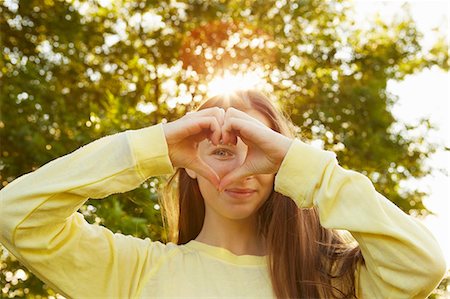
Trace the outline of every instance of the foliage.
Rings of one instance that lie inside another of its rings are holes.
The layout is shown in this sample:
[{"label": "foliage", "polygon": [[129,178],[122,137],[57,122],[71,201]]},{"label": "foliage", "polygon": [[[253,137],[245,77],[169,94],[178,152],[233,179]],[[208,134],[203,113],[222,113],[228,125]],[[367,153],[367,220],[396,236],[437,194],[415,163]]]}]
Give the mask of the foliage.
[{"label": "foliage", "polygon": [[[422,201],[426,193],[402,188],[402,182],[410,178],[419,178],[431,172],[422,164],[440,145],[431,144],[424,138],[410,138],[413,131],[433,129],[426,120],[414,126],[398,123],[389,110],[397,99],[385,89],[389,79],[400,80],[407,75],[435,65],[448,70],[448,46],[443,38],[425,55],[420,48],[421,36],[408,14],[388,24],[379,19],[372,20],[369,28],[363,29],[350,18],[351,5],[345,0],[262,1],[258,0],[172,1],[99,1],[89,0],[69,1],[49,0],[11,1],[0,4],[1,47],[0,132],[0,181],[4,186],[15,178],[104,135],[175,119],[206,97],[208,82],[225,71],[258,71],[269,84],[269,93],[288,113],[301,130],[301,135],[336,152],[342,166],[360,171],[370,177],[377,189],[407,213],[421,216],[427,213]],[[81,211],[89,221],[124,233],[156,240],[164,239],[156,192],[165,179],[151,178],[136,190],[100,201],[88,201]],[[1,293],[3,297],[39,296],[54,296],[52,292],[2,248],[0,282],[5,286]],[[26,280],[12,279],[19,269],[25,273]]]},{"label": "foliage", "polygon": [[450,296],[450,274],[448,270],[446,275],[434,292],[428,298],[428,299],[432,299],[447,298]]}]

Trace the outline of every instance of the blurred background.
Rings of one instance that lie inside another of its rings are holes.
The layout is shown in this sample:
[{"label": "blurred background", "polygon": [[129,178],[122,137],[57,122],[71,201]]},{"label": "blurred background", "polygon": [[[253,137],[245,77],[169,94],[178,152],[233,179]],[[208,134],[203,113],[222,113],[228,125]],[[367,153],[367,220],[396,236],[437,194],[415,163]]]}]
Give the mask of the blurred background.
[{"label": "blurred background", "polygon": [[[17,177],[102,136],[130,129],[135,129],[178,118],[208,96],[235,88],[257,88],[264,91],[289,114],[299,129],[299,137],[318,147],[335,151],[342,166],[362,172],[370,178],[378,190],[408,214],[418,218],[429,227],[445,251],[449,268],[450,187],[449,42],[448,35],[450,3],[445,1],[264,0],[165,1],[87,0],[0,0],[1,52],[0,69],[0,183],[2,188]],[[100,200],[90,200],[80,210],[91,223],[105,226],[114,231],[164,241],[167,235],[162,227],[157,191],[165,178],[151,178],[134,191]],[[57,298],[61,297],[33,275],[0,245],[0,298]],[[450,296],[449,274],[429,298],[446,298]]]}]

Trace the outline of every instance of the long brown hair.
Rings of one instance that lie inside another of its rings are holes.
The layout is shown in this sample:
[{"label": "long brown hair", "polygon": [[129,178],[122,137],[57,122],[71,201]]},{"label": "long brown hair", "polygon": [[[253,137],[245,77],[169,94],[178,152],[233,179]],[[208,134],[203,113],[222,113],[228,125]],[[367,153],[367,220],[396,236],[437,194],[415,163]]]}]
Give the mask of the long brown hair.
[{"label": "long brown hair", "polygon": [[[258,211],[258,231],[264,238],[266,243],[268,263],[273,289],[277,298],[355,298],[354,273],[358,262],[363,262],[359,247],[345,240],[339,232],[332,229],[327,229],[321,226],[316,208],[306,209],[300,209],[292,199],[272,190],[271,194]],[[196,238],[202,229],[205,213],[205,205],[196,180],[191,178],[184,169],[178,169],[174,175],[170,178],[161,199],[163,222],[168,230],[168,240],[180,244],[184,244]],[[272,104],[268,98],[258,91],[241,91],[225,96],[218,96],[210,98],[200,106],[198,110],[216,106],[224,108],[232,107],[244,111],[254,109],[263,114],[269,120],[272,129],[291,138],[295,137],[293,125],[283,113]]]}]

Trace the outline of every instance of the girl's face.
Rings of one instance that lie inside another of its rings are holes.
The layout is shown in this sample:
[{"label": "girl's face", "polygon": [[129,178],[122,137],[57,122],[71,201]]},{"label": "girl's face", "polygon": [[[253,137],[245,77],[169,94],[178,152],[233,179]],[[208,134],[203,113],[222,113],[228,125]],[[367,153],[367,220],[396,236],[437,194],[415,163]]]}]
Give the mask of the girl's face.
[{"label": "girl's face", "polygon": [[[223,192],[219,192],[209,180],[197,175],[197,180],[200,190],[205,202],[206,213],[213,214],[235,220],[241,219],[245,219],[251,216],[255,216],[257,211],[268,198],[273,188],[275,174],[257,174],[243,179],[230,184]],[[242,165],[246,157],[248,148],[246,144],[239,138],[236,145],[221,145],[215,146],[207,140],[201,142],[198,148],[199,156],[217,173],[220,178]],[[268,120],[259,112],[255,110],[251,110],[245,112],[269,126]]]}]

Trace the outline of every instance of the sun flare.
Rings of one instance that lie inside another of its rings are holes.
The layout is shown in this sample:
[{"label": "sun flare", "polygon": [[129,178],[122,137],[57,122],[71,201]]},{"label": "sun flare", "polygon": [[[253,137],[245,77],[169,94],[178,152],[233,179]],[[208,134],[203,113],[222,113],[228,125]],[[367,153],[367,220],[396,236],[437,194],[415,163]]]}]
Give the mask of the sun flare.
[{"label": "sun flare", "polygon": [[218,76],[211,80],[208,85],[208,95],[212,96],[220,94],[228,94],[239,90],[243,90],[259,88],[263,87],[266,82],[259,73],[255,71],[251,72],[232,74],[227,71],[222,76]]}]

